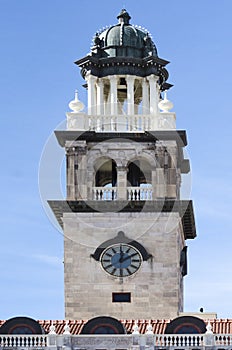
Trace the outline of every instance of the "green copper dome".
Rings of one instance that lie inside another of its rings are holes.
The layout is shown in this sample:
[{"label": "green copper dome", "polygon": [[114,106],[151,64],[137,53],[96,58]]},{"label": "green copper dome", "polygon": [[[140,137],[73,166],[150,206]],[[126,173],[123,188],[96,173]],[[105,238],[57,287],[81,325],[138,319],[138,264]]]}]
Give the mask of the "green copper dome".
[{"label": "green copper dome", "polygon": [[156,47],[148,31],[140,27],[130,24],[131,17],[127,11],[124,8],[117,17],[118,23],[107,28],[104,28],[95,35],[93,42],[93,46],[90,53],[75,62],[81,69],[81,74],[84,79],[86,79],[87,74],[93,76],[100,78],[107,77],[111,75],[117,75],[122,77],[129,75],[140,77],[146,77],[152,75],[157,76],[161,91],[168,90],[171,86],[167,81],[168,77],[168,72],[165,67],[169,62],[159,57],[158,56]]},{"label": "green copper dome", "polygon": [[150,56],[157,56],[157,51],[155,46],[151,38],[147,32],[129,23],[131,17],[124,8],[118,16],[117,16],[119,23],[115,25],[108,28],[100,33],[96,33],[94,40],[94,46],[92,49],[93,55],[94,53],[99,57],[125,57],[142,58]]}]

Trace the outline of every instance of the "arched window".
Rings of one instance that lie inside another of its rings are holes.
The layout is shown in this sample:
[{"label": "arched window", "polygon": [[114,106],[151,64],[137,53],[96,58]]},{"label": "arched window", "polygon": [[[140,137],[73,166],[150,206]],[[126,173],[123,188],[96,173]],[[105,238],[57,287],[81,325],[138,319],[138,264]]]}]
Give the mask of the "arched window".
[{"label": "arched window", "polygon": [[125,334],[126,332],[125,328],[124,327],[121,323],[121,322],[114,318],[105,316],[99,316],[101,317],[96,317],[92,319],[91,319],[84,325],[82,329],[81,334]]},{"label": "arched window", "polygon": [[39,323],[33,319],[26,317],[20,316],[22,317],[15,317],[7,320],[0,328],[0,334],[43,334],[45,333],[43,329]]},{"label": "arched window", "polygon": [[128,172],[127,176],[128,186],[133,186],[138,187],[142,185],[143,184],[151,184],[151,167],[149,163],[145,160],[141,159],[139,160],[135,160],[129,163],[128,168]]},{"label": "arched window", "polygon": [[115,200],[117,197],[117,189],[115,188],[117,185],[117,171],[116,162],[112,159],[108,158],[104,157],[106,158],[99,158],[95,164],[94,168],[95,170],[95,183],[93,191],[93,198],[96,200]]},{"label": "arched window", "polygon": [[100,159],[95,166],[95,172],[96,170],[95,177],[95,186],[97,187],[101,187],[108,186],[115,187],[117,182],[117,172],[116,163],[114,160],[107,158],[103,159]]},{"label": "arched window", "polygon": [[178,317],[170,322],[167,326],[165,332],[165,334],[198,334],[205,333],[206,331],[206,327],[205,322],[201,319],[194,316],[180,316],[182,317]]},{"label": "arched window", "polygon": [[140,160],[135,160],[131,162],[128,164],[127,183],[128,191],[128,200],[151,200],[152,198],[152,176],[151,167],[149,163],[145,160],[143,159],[138,159]]}]

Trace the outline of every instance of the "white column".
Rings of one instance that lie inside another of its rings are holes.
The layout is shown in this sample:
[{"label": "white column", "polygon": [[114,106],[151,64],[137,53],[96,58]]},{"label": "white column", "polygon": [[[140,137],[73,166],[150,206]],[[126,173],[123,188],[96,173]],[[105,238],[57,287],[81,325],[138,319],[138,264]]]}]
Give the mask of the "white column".
[{"label": "white column", "polygon": [[97,86],[97,115],[103,115],[104,113],[104,96],[103,92],[104,84],[102,79],[99,79],[96,86]]},{"label": "white column", "polygon": [[86,76],[86,78],[88,86],[88,114],[91,115],[95,115],[96,113],[96,87],[95,85],[96,81],[96,77],[90,74]]},{"label": "white column", "polygon": [[128,75],[126,76],[127,86],[127,111],[128,115],[134,115],[134,83],[135,77],[130,75]]},{"label": "white column", "polygon": [[158,111],[158,91],[157,86],[158,76],[156,76],[153,74],[149,76],[148,77],[149,84],[150,90],[150,114],[155,115],[157,115]]},{"label": "white column", "polygon": [[111,115],[116,115],[118,114],[117,107],[117,75],[111,75],[113,76],[109,76],[110,86],[110,105]]},{"label": "white column", "polygon": [[148,83],[145,77],[142,82],[142,113],[146,115],[147,113],[148,115],[150,111],[149,98],[148,87]]}]

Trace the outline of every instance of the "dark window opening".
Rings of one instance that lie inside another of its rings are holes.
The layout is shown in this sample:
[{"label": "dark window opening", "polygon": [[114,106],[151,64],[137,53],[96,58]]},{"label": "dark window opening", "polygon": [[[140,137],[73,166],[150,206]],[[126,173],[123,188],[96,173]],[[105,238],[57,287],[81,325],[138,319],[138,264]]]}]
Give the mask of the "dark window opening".
[{"label": "dark window opening", "polygon": [[106,325],[102,324],[104,325],[99,325],[94,328],[91,333],[92,334],[117,334],[117,330],[112,326],[108,325]]},{"label": "dark window opening", "polygon": [[170,322],[167,326],[165,332],[165,334],[201,334],[206,332],[206,327],[205,322],[201,319],[194,316],[180,316],[182,317],[178,317]]},{"label": "dark window opening", "polygon": [[128,164],[128,172],[127,176],[128,186],[134,186],[138,187],[142,184],[151,184],[151,169],[150,165],[147,161],[143,160],[136,160]]},{"label": "dark window opening", "polygon": [[11,334],[33,334],[35,333],[33,329],[26,325],[19,325],[15,326],[15,327],[11,329]]},{"label": "dark window opening", "polygon": [[152,199],[152,182],[151,175],[152,173],[150,164],[145,160],[141,159],[139,160],[135,160],[132,162],[128,164],[127,182],[128,190],[127,197],[128,195],[128,200],[139,200],[139,201],[143,200]]},{"label": "dark window opening", "polygon": [[117,167],[115,161],[112,159],[105,159],[99,167],[98,166],[96,170],[95,181],[95,186],[99,187],[103,187],[109,185],[113,186],[112,187],[116,186],[117,182]]},{"label": "dark window opening", "polygon": [[112,293],[112,302],[125,302],[130,303],[131,301],[131,293],[127,292],[128,293],[123,292],[125,293],[119,292],[116,292]]},{"label": "dark window opening", "polygon": [[19,317],[15,317],[7,320],[0,328],[0,334],[44,334],[44,330],[43,329],[38,322],[28,317],[20,316]]},{"label": "dark window opening", "polygon": [[187,246],[186,246],[182,249],[180,257],[180,265],[181,271],[183,278],[186,274],[187,276]]},{"label": "dark window opening", "polygon": [[99,158],[94,167],[95,169],[95,184],[94,186],[95,188],[93,192],[94,196],[94,199],[99,200],[113,200],[117,199],[117,191],[115,187],[117,187],[117,168],[116,163],[114,160],[107,158]]},{"label": "dark window opening", "polygon": [[199,327],[198,329],[195,325],[189,324],[184,324],[182,325],[175,330],[175,334],[197,334],[201,333],[199,329]]},{"label": "dark window opening", "polygon": [[126,334],[126,331],[124,327],[119,320],[106,316],[100,316],[89,320],[83,327],[81,331],[81,334]]},{"label": "dark window opening", "polygon": [[98,187],[110,186],[115,187],[117,182],[117,169],[115,161],[110,159],[106,159],[99,167],[96,171],[95,180],[95,186]]}]

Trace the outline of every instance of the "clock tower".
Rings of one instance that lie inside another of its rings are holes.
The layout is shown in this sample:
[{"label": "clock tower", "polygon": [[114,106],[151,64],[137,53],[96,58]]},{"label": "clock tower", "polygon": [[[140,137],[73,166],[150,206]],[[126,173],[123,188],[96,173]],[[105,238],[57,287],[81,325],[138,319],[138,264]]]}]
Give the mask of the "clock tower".
[{"label": "clock tower", "polygon": [[76,93],[73,101],[69,104],[71,111],[67,113],[67,130],[55,131],[59,144],[66,151],[66,200],[60,201],[50,200],[49,203],[64,232],[65,317],[69,319],[88,319],[99,316],[110,316],[120,319],[146,319],[175,318],[183,309],[183,279],[187,272],[187,253],[186,240],[196,237],[192,200],[180,200],[181,176],[189,172],[189,160],[184,158],[184,148],[187,144],[186,133],[182,130],[176,130],[175,113],[170,111],[174,105],[166,97],[166,92],[171,86],[168,82],[167,61],[159,57],[154,43],[149,32],[131,24],[128,12],[123,9],[117,17],[118,23],[96,33],[91,51],[88,55],[75,62],[80,68],[88,93],[87,113],[82,112],[84,108]]}]

